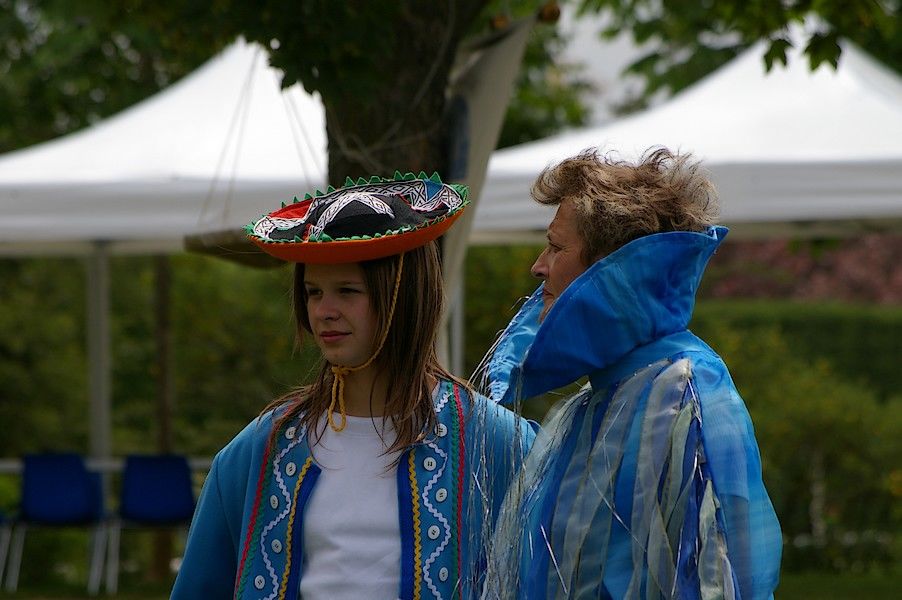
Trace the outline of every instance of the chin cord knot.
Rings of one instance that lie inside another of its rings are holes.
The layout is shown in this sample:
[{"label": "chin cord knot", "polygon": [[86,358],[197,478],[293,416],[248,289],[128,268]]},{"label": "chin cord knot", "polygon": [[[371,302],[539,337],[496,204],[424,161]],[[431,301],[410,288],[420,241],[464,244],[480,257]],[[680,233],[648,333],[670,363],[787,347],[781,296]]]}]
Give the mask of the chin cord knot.
[{"label": "chin cord knot", "polygon": [[[340,432],[346,427],[347,419],[344,397],[345,376],[350,373],[364,369],[371,365],[380,352],[387,338],[388,332],[391,326],[399,291],[404,259],[404,253],[400,253],[392,297],[388,314],[387,324],[383,330],[378,346],[366,362],[356,367],[350,367],[338,365],[331,365],[333,377],[330,406],[327,411],[328,422],[333,431]],[[340,415],[340,422],[337,426],[332,416],[337,404]]]}]

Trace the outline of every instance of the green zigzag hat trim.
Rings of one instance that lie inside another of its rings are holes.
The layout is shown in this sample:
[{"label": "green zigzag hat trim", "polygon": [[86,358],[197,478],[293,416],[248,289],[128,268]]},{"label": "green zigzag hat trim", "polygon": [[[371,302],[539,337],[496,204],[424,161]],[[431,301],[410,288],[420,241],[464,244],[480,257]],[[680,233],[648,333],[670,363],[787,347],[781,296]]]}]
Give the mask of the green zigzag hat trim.
[{"label": "green zigzag hat trim", "polygon": [[[460,197],[462,202],[457,208],[449,209],[447,213],[416,226],[406,225],[400,228],[370,235],[362,235],[334,238],[325,233],[303,240],[296,236],[291,240],[274,240],[261,237],[253,233],[254,225],[270,214],[262,214],[261,217],[244,226],[243,230],[247,235],[267,244],[300,243],[320,243],[336,241],[368,240],[412,231],[437,224],[452,216],[469,204],[469,188],[463,184],[443,182],[438,172],[427,175],[424,170],[416,174],[410,172],[402,173],[397,169],[391,178],[386,178],[375,175],[368,178],[360,177],[355,181],[352,177],[347,177],[342,188],[349,188],[382,183],[403,182],[420,180],[448,186]],[[330,194],[337,190],[333,186],[329,185],[326,192],[316,189],[314,194],[305,193],[303,199],[307,201]],[[290,203],[294,204],[302,201],[295,195]],[[286,203],[281,201],[281,207],[285,207]]]}]

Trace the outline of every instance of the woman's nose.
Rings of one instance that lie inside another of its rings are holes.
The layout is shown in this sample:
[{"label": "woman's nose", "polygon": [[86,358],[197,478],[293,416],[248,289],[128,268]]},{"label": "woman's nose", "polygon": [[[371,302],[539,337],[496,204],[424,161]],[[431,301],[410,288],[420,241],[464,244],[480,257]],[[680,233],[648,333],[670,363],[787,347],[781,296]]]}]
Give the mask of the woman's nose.
[{"label": "woman's nose", "polygon": [[530,269],[532,276],[544,280],[547,275],[547,265],[546,256],[547,250],[543,250]]}]

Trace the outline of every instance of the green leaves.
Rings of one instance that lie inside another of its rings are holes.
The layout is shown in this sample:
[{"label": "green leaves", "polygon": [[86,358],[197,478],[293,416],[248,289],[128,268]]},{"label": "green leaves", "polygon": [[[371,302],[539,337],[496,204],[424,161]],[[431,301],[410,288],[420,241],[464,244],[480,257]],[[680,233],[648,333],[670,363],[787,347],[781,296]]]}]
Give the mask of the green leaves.
[{"label": "green leaves", "polygon": [[823,63],[829,63],[835,69],[837,66],[841,50],[838,41],[838,35],[836,31],[832,31],[828,33],[817,33],[811,36],[805,49],[805,53],[808,57],[811,70],[814,70]]},{"label": "green leaves", "polygon": [[727,62],[742,50],[761,40],[768,42],[762,58],[768,71],[778,64],[787,65],[790,46],[789,27],[803,27],[808,41],[801,50],[812,70],[825,63],[836,67],[841,53],[840,40],[852,40],[897,71],[902,73],[902,3],[865,0],[824,0],[783,2],[775,0],[719,0],[711,2],[672,0],[660,3],[649,0],[581,0],[580,11],[604,11],[611,19],[603,34],[612,37],[624,31],[630,31],[637,42],[650,44],[650,50],[627,70],[644,78],[646,85],[640,98],[620,108],[624,111],[645,107],[645,100],[663,89],[676,93]]},{"label": "green leaves", "polygon": [[[309,0],[302,2],[282,0],[267,0],[265,10],[253,10],[254,2],[233,2],[242,6],[243,21],[241,27],[247,37],[270,48],[270,63],[285,72],[281,83],[283,88],[298,82],[309,92],[319,91],[327,101],[340,96],[363,96],[390,74],[384,72],[385,59],[404,43],[404,35],[397,27],[402,6],[399,2],[337,2],[326,0]],[[271,40],[278,40],[278,44],[271,44]]]},{"label": "green leaves", "polygon": [[199,19],[203,16],[208,24],[212,20],[208,14],[197,15],[191,37],[178,38],[178,26],[169,27],[175,4],[166,11],[158,8],[143,19],[138,13],[144,3],[138,1],[126,5],[93,0],[74,3],[18,0],[0,7],[0,85],[0,152],[8,151],[71,132],[121,110],[148,96],[192,70],[230,40],[234,30],[209,31]]},{"label": "green leaves", "polygon": [[768,49],[763,58],[767,72],[771,70],[775,62],[778,62],[785,66],[787,65],[787,60],[786,51],[793,46],[789,41],[783,38],[771,39]]}]

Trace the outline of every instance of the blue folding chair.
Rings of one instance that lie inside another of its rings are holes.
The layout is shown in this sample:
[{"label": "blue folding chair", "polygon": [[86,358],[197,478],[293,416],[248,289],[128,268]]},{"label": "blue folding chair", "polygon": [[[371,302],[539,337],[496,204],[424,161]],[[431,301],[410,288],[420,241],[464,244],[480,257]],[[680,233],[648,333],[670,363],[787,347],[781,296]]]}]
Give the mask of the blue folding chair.
[{"label": "blue folding chair", "polygon": [[118,584],[120,532],[122,528],[188,528],[193,516],[195,505],[194,493],[190,467],[186,458],[179,455],[133,455],[126,457],[122,480],[119,514],[110,523],[106,583],[106,593],[115,595]]},{"label": "blue folding chair", "polygon": [[106,528],[100,474],[87,471],[83,460],[79,455],[71,453],[26,455],[23,460],[22,491],[19,515],[12,521],[11,542],[6,587],[7,592],[15,592],[17,588],[26,531],[29,527],[87,527],[91,529],[91,540],[88,591],[92,596],[98,594],[103,568],[103,551],[105,546]]}]

